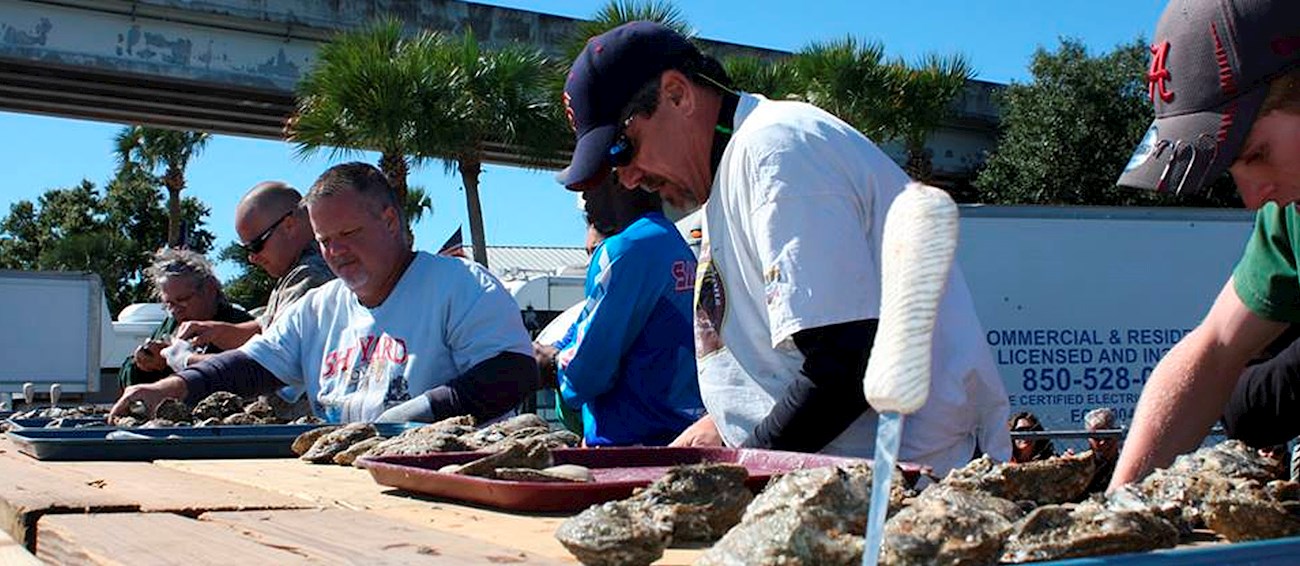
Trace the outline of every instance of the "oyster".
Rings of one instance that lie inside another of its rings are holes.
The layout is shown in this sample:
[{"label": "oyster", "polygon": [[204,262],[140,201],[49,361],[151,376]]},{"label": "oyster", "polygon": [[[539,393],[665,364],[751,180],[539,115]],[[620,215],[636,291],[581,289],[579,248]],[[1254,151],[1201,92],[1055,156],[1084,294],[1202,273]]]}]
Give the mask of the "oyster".
[{"label": "oyster", "polygon": [[1282,504],[1275,500],[1255,482],[1243,482],[1235,489],[1209,498],[1201,503],[1203,518],[1207,527],[1232,542],[1278,538],[1300,533],[1300,519],[1290,513]]},{"label": "oyster", "polygon": [[1002,552],[1004,542],[1012,530],[1014,522],[1024,515],[1019,506],[1011,501],[976,492],[944,485],[935,485],[927,489],[909,506],[900,511],[886,522],[880,563],[888,565],[927,564],[995,564]]},{"label": "oyster", "polygon": [[[474,449],[479,449],[504,440],[508,437],[517,439],[537,434],[549,432],[549,426],[544,419],[535,414],[525,413],[489,425],[463,436],[462,440]],[[522,433],[526,429],[542,429]]]},{"label": "oyster", "polygon": [[371,450],[367,455],[371,457],[398,455],[414,455],[441,452],[470,450],[469,446],[458,436],[445,431],[462,425],[449,424],[445,425],[446,421],[407,430],[396,436],[383,441]]},{"label": "oyster", "polygon": [[259,399],[245,406],[243,412],[263,421],[275,418],[275,410],[268,401],[265,400],[265,397],[260,397]]},{"label": "oyster", "polygon": [[335,455],[345,450],[350,446],[364,439],[377,436],[377,431],[374,426],[368,423],[351,423],[338,429],[323,435],[315,441],[310,449],[299,458],[314,463],[327,463],[332,462]]},{"label": "oyster", "polygon": [[355,443],[338,453],[333,458],[333,463],[347,466],[352,465],[359,456],[363,455],[380,442],[383,439],[376,437],[366,438]]},{"label": "oyster", "polygon": [[263,424],[261,419],[251,414],[241,412],[228,415],[222,419],[221,424],[226,425],[254,425]]},{"label": "oyster", "polygon": [[183,402],[174,398],[164,399],[155,409],[154,418],[168,420],[174,422],[189,422],[193,421],[191,409]]},{"label": "oyster", "polygon": [[212,418],[224,419],[230,415],[244,412],[241,397],[229,392],[220,391],[211,394],[196,405],[192,412],[193,420],[197,421]]},{"label": "oyster", "polygon": [[946,485],[974,491],[981,491],[994,496],[1015,501],[1028,500],[1040,504],[1064,503],[1081,500],[1084,496],[1096,470],[1096,463],[1092,452],[1088,451],[1077,455],[1069,455],[1022,463],[995,463],[986,455],[950,472],[941,482]]},{"label": "oyster", "polygon": [[748,470],[743,466],[732,464],[701,464],[675,467],[632,497],[648,506],[664,508],[674,524],[673,539],[679,541],[715,541],[738,523],[754,496],[744,483],[748,476]]},{"label": "oyster", "polygon": [[[561,465],[541,469],[529,468],[497,468],[494,472],[496,479],[512,481],[541,482],[568,483],[583,483],[593,481],[590,471],[583,467],[571,465]],[[459,466],[449,469],[448,473],[455,473]],[[577,471],[573,468],[581,468],[585,473]]]},{"label": "oyster", "polygon": [[320,427],[309,430],[299,435],[294,441],[292,445],[292,451],[296,454],[301,456],[309,450],[319,438],[342,427],[337,425]]},{"label": "oyster", "polygon": [[155,418],[139,426],[139,428],[166,428],[175,427],[177,423],[167,419]]},{"label": "oyster", "polygon": [[490,478],[495,477],[495,471],[499,468],[533,468],[537,469],[549,467],[554,464],[551,454],[544,442],[533,440],[525,440],[512,442],[501,450],[464,464],[453,473],[461,475],[479,476]]},{"label": "oyster", "polygon": [[649,565],[661,557],[672,539],[673,523],[665,513],[657,513],[634,500],[620,500],[593,506],[564,521],[554,535],[581,563],[591,566]]},{"label": "oyster", "polygon": [[[741,521],[700,557],[697,564],[704,565],[737,564],[858,564],[862,559],[867,510],[870,502],[871,471],[865,464],[841,468],[820,468],[794,471],[775,479],[750,504]],[[896,473],[889,504],[891,510],[900,505],[903,497],[900,475]]]},{"label": "oyster", "polygon": [[1019,523],[1007,540],[1002,558],[1004,562],[1016,563],[1145,551],[1176,546],[1179,539],[1178,529],[1162,518],[1148,512],[1114,510],[1092,501],[1078,505],[1045,505],[1034,510]]},{"label": "oyster", "polygon": [[[1288,520],[1275,514],[1278,509],[1285,510],[1286,506],[1277,502],[1268,489],[1259,486],[1271,478],[1270,462],[1239,441],[1230,440],[1179,456],[1168,469],[1157,470],[1138,483],[1125,486],[1106,497],[1106,506],[1116,510],[1152,512],[1170,521],[1185,533],[1209,524],[1210,509],[1215,516],[1214,523],[1226,538],[1238,537],[1247,538],[1263,537],[1267,532],[1287,532]],[[1264,530],[1254,534],[1239,531],[1251,521],[1258,521]],[[1259,515],[1232,519],[1249,509],[1257,510]],[[1286,490],[1278,490],[1280,496]]]}]

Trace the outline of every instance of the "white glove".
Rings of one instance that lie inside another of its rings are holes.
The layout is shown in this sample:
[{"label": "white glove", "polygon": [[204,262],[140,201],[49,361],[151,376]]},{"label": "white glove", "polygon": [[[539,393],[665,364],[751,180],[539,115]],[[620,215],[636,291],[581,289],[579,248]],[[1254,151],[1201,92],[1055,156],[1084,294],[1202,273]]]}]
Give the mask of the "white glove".
[{"label": "white glove", "polygon": [[175,339],[170,344],[162,349],[160,353],[166,360],[168,365],[174,372],[178,372],[187,367],[191,357],[195,352],[189,340]]},{"label": "white glove", "polygon": [[414,398],[390,408],[383,412],[375,421],[379,423],[392,422],[433,422],[434,416],[431,403],[426,395],[420,394]]}]

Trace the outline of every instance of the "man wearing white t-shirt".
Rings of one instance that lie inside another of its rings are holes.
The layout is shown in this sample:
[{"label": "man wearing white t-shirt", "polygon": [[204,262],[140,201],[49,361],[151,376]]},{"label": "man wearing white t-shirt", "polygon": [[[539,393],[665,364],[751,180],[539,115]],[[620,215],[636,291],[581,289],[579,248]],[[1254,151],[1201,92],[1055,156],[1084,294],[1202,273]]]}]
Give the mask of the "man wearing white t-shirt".
[{"label": "man wearing white t-shirt", "polygon": [[500,283],[482,267],[466,260],[412,251],[401,209],[382,171],[361,162],[330,167],[316,182],[304,200],[322,255],[338,278],[311,291],[276,318],[272,325],[237,349],[185,369],[154,384],[128,388],[111,411],[114,416],[125,414],[131,402],[142,399],[152,411],[164,398],[177,398],[192,403],[219,389],[245,395],[268,392],[288,384],[306,388],[314,413],[330,422],[381,421],[431,421],[468,413],[483,422],[508,412],[538,385],[537,368],[517,304]]},{"label": "man wearing white t-shirt", "polygon": [[[614,170],[624,186],[655,190],[679,210],[703,205],[703,238],[696,284],[696,352],[701,391],[708,414],[675,440],[676,445],[730,445],[866,456],[873,453],[876,416],[865,400],[861,382],[877,326],[881,297],[880,262],[882,228],[888,207],[910,179],[871,142],[847,124],[814,106],[731,91],[723,67],[669,28],[649,22],[632,22],[591,39],[573,64],[563,97],[578,140],[572,161],[557,179],[569,189],[589,189]],[[1002,460],[1009,458],[1008,402],[959,267],[953,269],[941,304],[936,330],[931,393],[927,404],[907,421],[899,457],[944,471],[965,463],[978,450]]]}]

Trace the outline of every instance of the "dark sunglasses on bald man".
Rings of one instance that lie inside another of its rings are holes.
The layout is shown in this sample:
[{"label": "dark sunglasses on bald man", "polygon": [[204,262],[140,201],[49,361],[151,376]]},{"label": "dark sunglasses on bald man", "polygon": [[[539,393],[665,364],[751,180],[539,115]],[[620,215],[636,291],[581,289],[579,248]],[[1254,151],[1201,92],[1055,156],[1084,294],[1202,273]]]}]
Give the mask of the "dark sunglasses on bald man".
[{"label": "dark sunglasses on bald man", "polygon": [[273,234],[277,227],[296,210],[290,209],[261,233],[253,239],[248,242],[240,244],[249,254],[256,254],[262,251],[267,241]]}]

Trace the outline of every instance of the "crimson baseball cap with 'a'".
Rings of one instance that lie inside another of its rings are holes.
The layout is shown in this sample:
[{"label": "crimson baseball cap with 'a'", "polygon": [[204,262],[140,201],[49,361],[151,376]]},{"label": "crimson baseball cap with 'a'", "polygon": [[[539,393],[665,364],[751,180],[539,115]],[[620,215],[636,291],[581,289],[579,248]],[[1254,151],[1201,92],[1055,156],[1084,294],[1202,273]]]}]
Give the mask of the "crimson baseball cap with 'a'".
[{"label": "crimson baseball cap with 'a'", "polygon": [[1200,193],[1237,159],[1262,105],[1272,79],[1296,67],[1300,60],[1300,0],[1170,0],[1157,26],[1151,49],[1151,58],[1146,80],[1156,117],[1121,174],[1117,185],[1179,193]]},{"label": "crimson baseball cap with 'a'", "polygon": [[699,51],[687,38],[663,25],[647,21],[634,21],[622,25],[590,39],[574,61],[566,80],[563,98],[566,115],[576,135],[576,145],[570,165],[556,176],[557,181],[572,190],[584,190],[596,186],[612,169],[609,152],[621,130],[622,113],[633,97],[648,81],[692,58],[700,56]]}]

